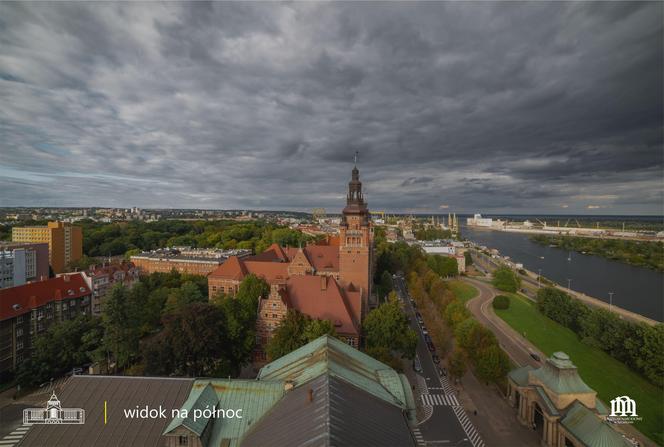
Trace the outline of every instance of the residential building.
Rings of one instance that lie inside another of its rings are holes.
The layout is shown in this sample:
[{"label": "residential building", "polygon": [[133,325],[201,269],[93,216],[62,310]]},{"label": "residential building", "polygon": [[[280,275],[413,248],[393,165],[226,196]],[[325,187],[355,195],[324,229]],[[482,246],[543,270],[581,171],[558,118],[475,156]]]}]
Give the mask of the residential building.
[{"label": "residential building", "polygon": [[106,264],[99,266],[93,265],[87,271],[81,272],[88,286],[92,291],[92,315],[101,315],[104,299],[112,287],[118,283],[130,288],[139,280],[139,272],[137,267],[131,262],[123,262],[106,265]]},{"label": "residential building", "polygon": [[[88,414],[101,415],[100,408],[107,408],[107,417],[86,417],[85,424],[62,424],[57,427],[40,424],[33,425],[22,440],[21,447],[88,445],[100,447],[123,445],[157,446],[240,447],[323,445],[358,446],[413,446],[417,444],[410,427],[415,425],[415,402],[408,378],[386,365],[332,337],[323,336],[263,367],[254,380],[210,378],[199,379],[189,378],[74,375],[56,392],[64,407],[82,408]],[[124,410],[145,407],[165,409],[165,418],[126,418]],[[210,409],[221,412],[210,418]]]},{"label": "residential building", "polygon": [[0,289],[0,377],[5,377],[13,373],[21,362],[29,357],[32,344],[34,337],[43,333],[54,323],[72,319],[81,314],[91,314],[91,304],[92,292],[80,272],[9,288]]},{"label": "residential building", "polygon": [[556,352],[539,368],[535,369],[529,365],[511,371],[508,375],[508,397],[511,405],[516,409],[519,422],[538,431],[541,437],[541,445],[548,447],[583,447],[587,446],[622,447],[633,446],[607,422],[608,409],[597,397],[597,393],[582,380],[568,355],[562,352]]},{"label": "residential building", "polygon": [[48,245],[44,243],[30,243],[0,242],[0,288],[12,287],[25,284],[27,282],[47,279],[49,275]]},{"label": "residential building", "polygon": [[204,249],[193,249],[189,247],[173,247],[145,252],[130,257],[130,259],[139,270],[141,274],[148,274],[156,272],[168,273],[174,269],[180,273],[184,273],[200,275],[207,275],[216,269],[225,262],[228,258],[233,256],[241,259],[251,255],[251,250],[242,249],[236,250]]},{"label": "residential building", "polygon": [[368,311],[373,273],[373,229],[368,208],[363,196],[358,168],[354,166],[348,188],[346,206],[343,210],[339,236],[328,237],[324,242],[297,248],[287,248],[274,244],[262,253],[243,259],[232,257],[208,276],[209,298],[221,293],[234,295],[245,275],[252,274],[262,277],[273,286],[270,295],[262,298],[257,319],[257,347],[254,358],[259,363],[266,360],[264,349],[265,344],[288,309],[295,309],[313,318],[330,320],[350,345],[358,347],[361,322]]},{"label": "residential building", "polygon": [[47,226],[31,227],[12,227],[12,239],[14,242],[47,243],[49,248],[49,263],[55,273],[61,273],[65,271],[67,265],[71,262],[78,260],[82,257],[82,228],[69,223],[57,222],[49,222]]}]

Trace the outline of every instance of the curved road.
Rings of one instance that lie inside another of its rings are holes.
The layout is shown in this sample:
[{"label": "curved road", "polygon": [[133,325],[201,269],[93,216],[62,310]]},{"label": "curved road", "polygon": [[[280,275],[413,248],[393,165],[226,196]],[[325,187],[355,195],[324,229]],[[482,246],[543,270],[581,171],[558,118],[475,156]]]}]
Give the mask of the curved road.
[{"label": "curved road", "polygon": [[541,364],[530,355],[531,352],[536,353],[541,359],[545,358],[544,354],[527,341],[495,314],[491,305],[493,299],[496,294],[492,286],[482,281],[465,277],[462,280],[472,285],[480,291],[479,295],[467,302],[466,306],[478,321],[493,332],[498,340],[499,344],[512,360],[519,366],[531,365],[538,368]]}]

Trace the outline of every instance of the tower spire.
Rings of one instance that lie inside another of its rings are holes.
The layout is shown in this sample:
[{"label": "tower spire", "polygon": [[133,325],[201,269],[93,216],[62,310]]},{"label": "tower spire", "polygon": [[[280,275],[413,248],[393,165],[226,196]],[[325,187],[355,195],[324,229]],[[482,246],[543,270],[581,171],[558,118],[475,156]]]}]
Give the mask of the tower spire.
[{"label": "tower spire", "polygon": [[354,160],[355,167],[357,164],[358,157],[359,155],[359,151],[355,151]]}]

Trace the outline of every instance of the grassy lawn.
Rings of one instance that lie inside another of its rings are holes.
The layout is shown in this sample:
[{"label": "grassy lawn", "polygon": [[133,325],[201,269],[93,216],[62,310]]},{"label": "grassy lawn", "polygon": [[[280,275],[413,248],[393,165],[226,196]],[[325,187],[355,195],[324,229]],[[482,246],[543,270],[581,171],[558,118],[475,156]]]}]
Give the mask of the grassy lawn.
[{"label": "grassy lawn", "polygon": [[458,299],[464,303],[478,295],[479,291],[474,287],[460,280],[451,280],[446,282],[452,291]]},{"label": "grassy lawn", "polygon": [[637,402],[637,414],[644,419],[635,424],[640,431],[660,445],[664,442],[662,430],[662,421],[664,417],[664,405],[662,401],[662,390],[605,353],[580,342],[575,333],[544,316],[526,299],[512,295],[510,309],[494,311],[513,328],[523,335],[548,356],[557,351],[562,351],[568,354],[578,369],[580,375],[585,382],[598,393],[598,397],[610,408],[609,401],[617,396],[628,395]]}]

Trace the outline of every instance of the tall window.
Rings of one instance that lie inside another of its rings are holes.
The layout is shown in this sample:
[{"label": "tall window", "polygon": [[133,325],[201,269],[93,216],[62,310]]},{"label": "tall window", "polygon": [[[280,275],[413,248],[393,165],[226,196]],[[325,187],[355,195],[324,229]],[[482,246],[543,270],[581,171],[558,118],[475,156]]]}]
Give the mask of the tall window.
[{"label": "tall window", "polygon": [[181,436],[183,435],[179,436],[179,446],[188,446],[188,436]]}]

